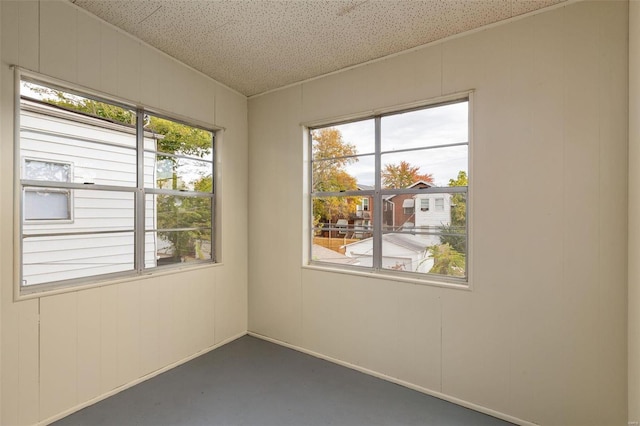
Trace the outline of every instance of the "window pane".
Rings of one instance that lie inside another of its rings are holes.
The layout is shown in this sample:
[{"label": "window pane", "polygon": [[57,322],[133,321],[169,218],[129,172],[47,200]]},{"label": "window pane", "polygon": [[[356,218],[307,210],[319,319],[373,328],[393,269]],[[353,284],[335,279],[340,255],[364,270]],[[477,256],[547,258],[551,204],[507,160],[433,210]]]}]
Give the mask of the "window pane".
[{"label": "window pane", "polygon": [[[23,224],[23,233],[27,235],[40,234],[44,233],[49,234],[53,233],[58,234],[71,233],[110,232],[114,231],[133,230],[135,221],[134,210],[134,192],[86,190],[69,190],[72,199],[73,223],[37,223],[31,222]],[[28,193],[33,188],[27,188]]]},{"label": "window pane", "polygon": [[24,216],[25,220],[71,220],[70,209],[70,191],[62,191],[38,189],[31,189],[24,192]]},{"label": "window pane", "polygon": [[[38,161],[26,161],[24,165],[23,178],[30,179],[63,181],[65,177],[69,181],[70,164],[56,170],[55,164],[64,162],[73,164],[73,182],[80,183],[128,186],[136,186],[136,144],[135,129],[111,123],[109,128],[99,127],[101,120],[62,110],[55,118],[48,115],[46,109],[54,107],[39,104],[27,109],[23,108],[21,113],[20,152],[21,157],[37,157]],[[46,163],[52,164],[47,169]]]},{"label": "window pane", "polygon": [[333,192],[362,189],[373,189],[375,174],[375,160],[373,155],[359,156],[341,160],[324,160],[314,161],[312,170],[313,192]]},{"label": "window pane", "polygon": [[[145,263],[146,267],[159,266],[178,263],[186,263],[205,260],[212,260],[212,248],[211,229],[207,230],[190,231],[182,230],[169,230],[146,233],[146,241],[147,249],[145,252],[146,258]],[[150,252],[149,247],[153,247],[155,249]]]},{"label": "window pane", "polygon": [[208,197],[195,197],[158,194],[147,195],[146,204],[146,211],[150,210],[156,216],[151,220],[147,219],[146,230],[171,230],[179,228],[211,229],[212,198]]},{"label": "window pane", "polygon": [[155,187],[153,180],[153,175],[145,173],[145,187],[152,188],[183,190],[205,192],[212,192],[213,185],[212,172],[212,163],[202,161],[159,155],[153,155],[150,159],[148,154],[145,154],[145,161],[155,162]]},{"label": "window pane", "polygon": [[201,260],[212,260],[211,239],[212,232],[211,219],[212,197],[193,197],[157,194],[155,195],[147,195],[146,204],[146,212],[152,212],[153,218],[147,218],[146,228],[147,230],[146,237],[145,262],[146,267],[159,266],[170,263],[180,263]]},{"label": "window pane", "polygon": [[[436,206],[428,209],[418,208],[409,214],[397,208],[392,221],[385,221],[382,240],[382,267],[386,269],[461,277],[466,276],[466,193],[428,193],[426,194],[399,194],[389,198],[395,205],[413,199],[417,206]],[[437,208],[441,203],[442,209]]]},{"label": "window pane", "polygon": [[381,155],[382,168],[381,173],[383,188],[407,188],[412,187],[418,182],[423,181],[429,186],[448,186],[451,180],[456,180],[460,172],[467,174],[468,166],[468,146],[449,147],[420,150]]},{"label": "window pane", "polygon": [[[23,224],[23,277],[26,281],[25,285],[92,276],[115,272],[133,270],[134,256],[134,192],[124,192],[89,190],[67,190],[73,196],[73,222],[49,223],[28,222]],[[27,194],[33,190],[27,189]]]},{"label": "window pane", "polygon": [[26,236],[23,240],[23,285],[27,286],[36,284],[94,276],[117,272],[130,271],[134,270],[134,232],[110,233],[75,235],[61,235],[32,237]]},{"label": "window pane", "polygon": [[312,141],[312,158],[315,160],[337,158],[341,157],[374,153],[375,149],[375,121],[371,120],[366,120],[317,129],[311,131]]},{"label": "window pane", "polygon": [[23,175],[23,179],[60,182],[69,182],[71,173],[71,165],[69,164],[56,163],[33,160],[25,160],[24,164]]},{"label": "window pane", "polygon": [[[131,186],[136,185],[136,116],[135,112],[109,103],[91,99],[61,90],[23,81],[21,86],[20,147],[20,155],[27,158],[23,172],[23,179],[70,181],[68,173],[72,163],[74,171],[73,182],[81,183]],[[56,165],[51,165],[48,171],[42,165],[46,163],[67,163],[65,180],[64,170],[55,171]],[[35,157],[37,162],[31,161],[30,157]]]},{"label": "window pane", "polygon": [[48,87],[33,82],[23,81],[21,83],[20,93],[22,98],[28,99],[27,103],[32,106],[34,104],[47,104],[54,108],[49,110],[58,111],[66,111],[75,113],[76,117],[80,116],[98,118],[105,128],[110,126],[108,123],[122,125],[135,129],[136,117],[135,111],[118,106],[107,102],[95,100],[67,91],[60,89]]},{"label": "window pane", "polygon": [[346,256],[346,248],[350,245],[367,239],[371,239],[373,231],[373,195],[368,195],[359,197],[313,197],[314,220],[313,227],[313,235],[312,260],[333,263],[358,265],[357,261]]},{"label": "window pane", "polygon": [[148,115],[144,127],[145,131],[154,134],[155,144],[156,142],[155,150],[161,152],[213,161],[213,134],[212,132],[167,119],[151,115]]},{"label": "window pane", "polygon": [[419,110],[406,112],[382,117],[381,122],[381,136],[382,152],[434,146],[468,142],[468,101],[458,103],[433,107]]}]

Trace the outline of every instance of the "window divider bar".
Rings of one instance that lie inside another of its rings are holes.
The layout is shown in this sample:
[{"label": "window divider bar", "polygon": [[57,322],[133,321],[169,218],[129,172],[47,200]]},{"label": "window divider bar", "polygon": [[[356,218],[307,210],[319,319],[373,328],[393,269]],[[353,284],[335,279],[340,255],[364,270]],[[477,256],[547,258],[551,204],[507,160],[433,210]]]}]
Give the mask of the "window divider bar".
[{"label": "window divider bar", "polygon": [[131,186],[127,187],[125,186],[103,185],[97,184],[51,181],[29,180],[21,180],[20,183],[22,187],[48,188],[59,189],[68,189],[91,190],[96,190],[118,192],[136,192],[138,188]]},{"label": "window divider bar", "polygon": [[213,159],[210,160],[198,157],[196,157],[167,153],[161,151],[146,149],[143,151],[148,154],[154,154],[158,156],[164,156],[174,158],[183,159],[201,162],[213,164]]},{"label": "window divider bar", "polygon": [[[390,195],[411,194],[445,193],[467,193],[468,191],[466,186],[457,186],[453,187],[435,187],[419,189],[412,188],[406,189],[382,189],[378,191],[382,196]],[[372,196],[376,194],[376,190],[350,190],[348,191],[325,191],[313,192],[310,194],[314,197],[355,196],[365,197],[366,196]]]},{"label": "window divider bar", "polygon": [[155,229],[146,229],[145,232],[169,232],[188,231],[210,231],[213,229],[209,227],[184,227],[182,228],[177,228]]},{"label": "window divider bar", "polygon": [[464,146],[468,146],[470,142],[457,142],[459,143],[444,144],[431,146],[412,148],[400,149],[396,150],[384,151],[380,152],[380,155],[402,153],[416,151],[422,151],[436,149],[453,147]]},{"label": "window divider bar", "polygon": [[92,235],[108,234],[131,233],[135,233],[134,229],[122,229],[118,230],[91,231],[64,232],[50,233],[40,233],[34,234],[24,233],[23,238],[55,237],[60,236],[69,236]]},{"label": "window divider bar", "polygon": [[342,156],[333,157],[319,158],[314,158],[310,161],[314,162],[318,162],[331,161],[347,159],[361,157],[366,157],[375,156],[375,152],[370,152],[372,153],[367,153],[357,154]]},{"label": "window divider bar", "polygon": [[208,192],[187,191],[166,189],[162,189],[144,188],[144,192],[147,194],[166,195],[170,195],[186,197],[195,197],[214,198],[216,194]]},{"label": "window divider bar", "polygon": [[381,117],[377,116],[374,120],[375,134],[375,151],[378,155],[374,156],[375,168],[374,186],[375,190],[374,196],[373,217],[374,224],[373,231],[373,254],[372,265],[374,270],[378,271],[382,269],[382,227],[383,223],[382,196],[381,190],[382,184],[381,172],[382,168],[381,150]]},{"label": "window divider bar", "polygon": [[145,263],[145,206],[146,198],[144,190],[145,179],[144,160],[144,110],[139,107],[136,111],[136,129],[137,173],[137,185],[135,195],[135,207],[134,211],[135,225],[134,248],[134,267],[139,274],[143,271]]}]

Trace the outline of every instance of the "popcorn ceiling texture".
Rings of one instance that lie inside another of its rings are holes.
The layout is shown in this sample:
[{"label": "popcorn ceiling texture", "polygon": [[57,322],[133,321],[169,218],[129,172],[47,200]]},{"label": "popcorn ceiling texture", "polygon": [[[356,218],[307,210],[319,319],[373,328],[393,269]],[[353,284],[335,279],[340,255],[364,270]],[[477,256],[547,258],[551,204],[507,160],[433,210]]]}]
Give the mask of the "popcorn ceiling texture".
[{"label": "popcorn ceiling texture", "polygon": [[186,1],[164,0],[69,0],[77,5],[239,92],[249,96],[365,62],[565,1],[565,0],[303,0],[280,1],[194,0]]}]

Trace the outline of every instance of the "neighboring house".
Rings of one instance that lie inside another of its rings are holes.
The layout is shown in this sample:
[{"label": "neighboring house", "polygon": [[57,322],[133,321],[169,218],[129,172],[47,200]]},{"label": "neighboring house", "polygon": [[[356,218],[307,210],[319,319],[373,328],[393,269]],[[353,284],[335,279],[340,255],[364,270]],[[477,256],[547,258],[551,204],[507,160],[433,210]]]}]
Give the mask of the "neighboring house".
[{"label": "neighboring house", "polygon": [[[357,209],[356,214],[352,217],[354,232],[352,237],[360,239],[370,237],[372,234],[372,222],[374,217],[373,200],[373,196],[369,195],[367,196],[363,196],[360,204]],[[393,210],[394,206],[393,202],[389,201],[390,196],[383,197],[383,205],[382,212],[384,225],[392,225],[394,216]],[[357,187],[358,190],[374,190],[373,186],[358,184]]]},{"label": "neighboring house", "polygon": [[424,235],[429,245],[441,244],[439,235],[442,226],[449,226],[451,222],[451,202],[452,196],[448,193],[431,193],[429,194],[417,194],[414,199],[415,219],[414,225],[416,231],[429,233],[428,235]]},{"label": "neighboring house", "polygon": [[[414,198],[417,196],[414,194],[400,194],[396,195],[393,195],[388,198],[388,202],[393,203],[392,216],[391,221],[384,223],[390,226],[395,230],[399,230],[403,228],[412,227],[415,225],[415,203]],[[414,189],[431,188],[433,185],[421,180],[414,183],[405,189]]]},{"label": "neighboring house", "polygon": [[[422,194],[401,194],[390,196],[386,202],[393,205],[393,217],[391,221],[384,220],[388,231],[413,230],[416,232],[427,232],[432,235],[424,235],[429,245],[440,244],[440,239],[438,234],[441,227],[450,225],[451,221],[451,194],[445,193],[426,193]],[[407,189],[422,188],[430,188],[434,186],[424,181],[419,181],[407,187]]]},{"label": "neighboring house", "polygon": [[[360,239],[370,237],[371,235],[373,215],[373,196],[369,195],[367,196],[363,196],[360,205],[358,205],[357,210],[354,217],[350,218],[353,220],[353,238]],[[373,186],[358,184],[357,187],[358,190],[374,190]]]},{"label": "neighboring house", "polygon": [[[136,139],[134,126],[128,126],[36,101],[22,99],[20,116],[21,130],[20,136],[22,179],[78,183],[85,184],[87,189],[57,189],[30,187],[24,190],[23,235],[40,235],[23,239],[23,272],[24,286],[85,276],[82,271],[90,268],[95,275],[130,270],[134,268],[134,211],[133,192],[103,191],[91,190],[92,184],[126,186],[136,186]],[[145,267],[155,267],[158,241],[154,232],[149,232],[145,242]],[[145,153],[144,180],[153,186],[156,178],[155,154]],[[156,206],[151,198],[147,198],[145,210],[146,222],[156,228]],[[144,149],[155,150],[156,140],[162,136],[145,133]],[[92,232],[88,234],[68,235],[83,232]]]},{"label": "neighboring house", "polygon": [[[384,234],[382,237],[382,268],[403,271],[421,272],[426,273],[433,267],[434,261],[429,255],[427,248],[429,244],[427,240],[424,236],[394,233],[392,234]],[[359,265],[372,267],[373,238],[368,238],[344,246],[346,256],[357,260]]]}]

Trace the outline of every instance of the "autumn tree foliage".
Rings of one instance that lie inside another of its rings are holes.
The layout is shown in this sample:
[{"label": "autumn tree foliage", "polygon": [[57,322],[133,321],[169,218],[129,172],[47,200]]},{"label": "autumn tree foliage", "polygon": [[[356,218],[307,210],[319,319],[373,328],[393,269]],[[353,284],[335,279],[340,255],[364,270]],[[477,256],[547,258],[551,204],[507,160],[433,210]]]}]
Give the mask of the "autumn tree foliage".
[{"label": "autumn tree foliage", "polygon": [[402,161],[397,164],[386,164],[382,171],[382,183],[385,188],[405,188],[416,182],[421,181],[432,184],[434,183],[433,175],[428,173],[424,174],[420,173],[420,167],[412,165],[406,161]]},{"label": "autumn tree foliage", "polygon": [[[329,127],[312,131],[313,146],[312,153],[314,161],[312,171],[313,191],[318,192],[339,192],[357,189],[357,183],[355,178],[347,173],[346,167],[358,161],[357,157],[352,157],[358,153],[355,146],[343,140],[341,132],[337,129]],[[347,218],[350,214],[355,213],[357,206],[361,201],[361,197],[346,197],[331,196],[327,197],[313,197],[313,210],[315,222],[334,222],[338,219]]]}]

